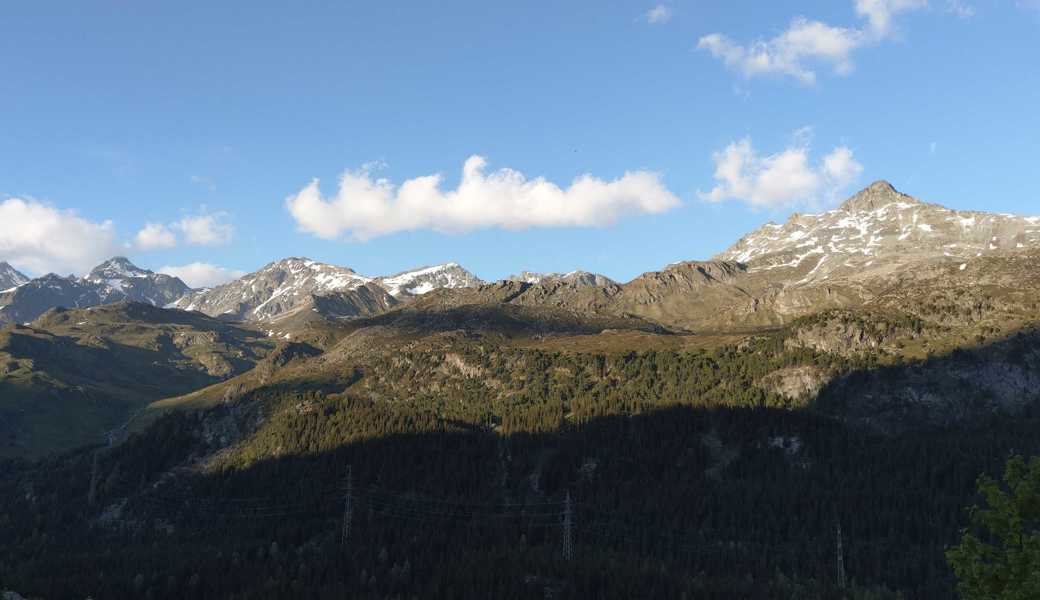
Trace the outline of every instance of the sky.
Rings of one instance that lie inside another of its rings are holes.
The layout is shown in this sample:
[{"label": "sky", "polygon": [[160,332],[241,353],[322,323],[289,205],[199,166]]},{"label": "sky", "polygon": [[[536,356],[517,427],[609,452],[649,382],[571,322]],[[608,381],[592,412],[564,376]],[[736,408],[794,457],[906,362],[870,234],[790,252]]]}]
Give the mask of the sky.
[{"label": "sky", "polygon": [[681,260],[708,259],[765,222],[830,208],[872,181],[883,178],[910,195],[958,209],[1040,215],[1040,0],[677,0],[670,2],[160,2],[42,1],[0,4],[0,257],[30,275],[84,273],[107,257],[123,254],[142,267],[177,274],[192,286],[212,286],[286,256],[305,256],[375,276],[454,260],[488,281],[520,271],[589,270],[623,281]]}]

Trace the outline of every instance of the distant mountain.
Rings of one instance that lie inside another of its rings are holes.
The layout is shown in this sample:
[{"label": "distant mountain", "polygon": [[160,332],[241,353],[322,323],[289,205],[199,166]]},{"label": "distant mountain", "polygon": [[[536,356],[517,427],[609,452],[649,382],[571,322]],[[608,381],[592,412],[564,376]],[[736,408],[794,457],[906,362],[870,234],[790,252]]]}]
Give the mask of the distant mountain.
[{"label": "distant mountain", "polygon": [[97,266],[86,277],[80,278],[73,276],[63,277],[53,274],[30,280],[13,289],[0,293],[0,321],[6,322],[23,323],[34,320],[48,310],[55,307],[74,308],[83,308],[127,300],[161,306],[174,301],[190,290],[179,278],[138,268],[124,257],[116,257]]},{"label": "distant mountain", "polygon": [[421,295],[436,289],[446,288],[451,289],[481,286],[482,281],[455,262],[429,267],[423,267],[389,276],[378,278],[374,280],[396,298],[409,295]]},{"label": "distant mountain", "polygon": [[[436,298],[438,304],[458,306],[485,302],[557,307],[590,314],[642,317],[673,328],[701,331],[747,330],[782,325],[798,317],[825,310],[883,302],[911,312],[930,306],[957,306],[964,312],[971,308],[961,304],[989,302],[979,290],[984,281],[1009,298],[1007,317],[1018,319],[1011,308],[1027,306],[1021,290],[1034,289],[1034,279],[1014,259],[1040,250],[1040,218],[970,211],[956,211],[900,193],[888,183],[879,180],[833,210],[813,215],[793,215],[784,225],[768,224],[746,236],[711,261],[681,261],[621,284],[582,273],[561,275],[524,272],[500,283]],[[964,289],[956,299],[931,297],[929,290],[953,290]]]},{"label": "distant mountain", "polygon": [[374,282],[370,282],[350,290],[309,294],[304,298],[296,302],[294,306],[263,322],[263,327],[269,336],[287,340],[305,341],[319,347],[326,347],[330,341],[338,338],[337,326],[351,320],[381,314],[399,305],[400,301]]},{"label": "distant mountain", "polygon": [[615,284],[613,280],[603,275],[578,270],[563,274],[557,273],[540,273],[527,271],[523,271],[516,275],[510,276],[505,280],[535,284],[539,284],[553,282],[557,281],[579,285],[604,286]]},{"label": "distant mountain", "polygon": [[750,274],[778,269],[787,274],[800,268],[807,271],[791,283],[800,285],[821,281],[835,276],[855,274],[872,269],[891,269],[928,258],[970,259],[992,253],[1040,246],[1040,217],[1027,217],[971,211],[957,211],[935,204],[925,203],[898,191],[887,182],[878,181],[856,194],[838,208],[820,214],[792,215],[784,225],[767,224],[741,239],[733,246],[717,256],[716,260],[746,263]]},{"label": "distant mountain", "polygon": [[151,304],[155,306],[163,306],[180,298],[192,290],[177,277],[138,268],[125,257],[115,257],[95,267],[84,279],[97,284],[106,285],[124,294],[126,300]]},{"label": "distant mountain", "polygon": [[15,269],[6,262],[0,262],[0,290],[7,291],[13,288],[28,282],[29,278]]},{"label": "distant mountain", "polygon": [[[171,305],[176,308],[199,311],[212,316],[255,322],[273,322],[297,313],[299,307],[306,305],[332,320],[366,315],[390,308],[400,300],[405,300],[442,288],[452,289],[479,285],[481,281],[455,262],[407,271],[390,276],[372,278],[361,275],[349,268],[322,263],[305,258],[291,257],[268,264],[260,270],[224,285],[188,294]],[[312,301],[320,296],[330,296],[326,300]]]},{"label": "distant mountain", "polygon": [[348,268],[322,263],[299,257],[291,257],[270,263],[259,270],[223,285],[185,295],[171,305],[173,307],[191,311],[198,311],[211,316],[239,320],[264,322],[272,320],[296,307],[311,296],[352,290],[374,281]]}]

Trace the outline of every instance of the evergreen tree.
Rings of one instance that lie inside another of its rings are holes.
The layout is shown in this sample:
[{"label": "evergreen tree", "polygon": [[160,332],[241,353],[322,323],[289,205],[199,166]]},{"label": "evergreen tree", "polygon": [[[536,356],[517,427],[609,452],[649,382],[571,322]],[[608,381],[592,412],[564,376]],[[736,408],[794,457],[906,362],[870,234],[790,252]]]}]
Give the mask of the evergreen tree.
[{"label": "evergreen tree", "polygon": [[1040,456],[1027,461],[1017,454],[1008,460],[1004,472],[1004,486],[984,473],[978,480],[978,490],[985,500],[985,507],[975,506],[970,509],[972,522],[977,531],[964,530],[960,544],[948,550],[947,557],[959,580],[958,589],[965,600],[1024,600],[1040,598]]}]

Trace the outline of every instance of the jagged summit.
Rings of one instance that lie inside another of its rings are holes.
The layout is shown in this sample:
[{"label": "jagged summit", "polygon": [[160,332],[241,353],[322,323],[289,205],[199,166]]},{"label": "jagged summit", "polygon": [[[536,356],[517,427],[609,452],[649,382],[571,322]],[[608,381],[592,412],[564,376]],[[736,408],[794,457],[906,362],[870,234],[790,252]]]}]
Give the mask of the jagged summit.
[{"label": "jagged summit", "polygon": [[389,276],[376,278],[376,282],[396,298],[409,295],[421,295],[440,288],[447,288],[452,289],[466,287],[475,287],[483,284],[481,280],[455,262],[451,262],[438,265],[421,267]]},{"label": "jagged summit", "polygon": [[87,279],[96,280],[105,280],[120,279],[130,277],[146,277],[153,274],[152,272],[138,267],[131,262],[128,258],[122,256],[118,256],[107,260],[97,266],[88,274]]},{"label": "jagged summit", "polygon": [[[313,302],[312,297],[360,291],[361,295],[378,296],[373,290],[361,293],[364,286],[373,286],[399,300],[441,288],[472,287],[482,282],[455,262],[407,271],[386,277],[366,277],[349,268],[320,262],[304,257],[289,257],[269,263],[257,271],[224,285],[186,295],[172,305],[177,308],[200,311],[209,315],[239,320],[270,322]],[[380,298],[378,304],[389,304]]]},{"label": "jagged summit", "polygon": [[127,300],[162,306],[178,299],[190,290],[180,279],[137,267],[125,257],[115,257],[98,265],[85,277],[70,276],[66,277],[50,274],[25,282],[0,294],[0,320],[19,323],[33,320],[53,307],[78,308],[94,306]]},{"label": "jagged summit", "polygon": [[558,282],[578,286],[604,286],[616,284],[613,280],[601,274],[578,270],[565,273],[544,273],[525,271],[507,277],[505,281],[510,281],[534,284],[546,284]]},{"label": "jagged summit", "polygon": [[0,290],[7,291],[29,282],[29,278],[14,268],[8,262],[4,261],[0,263]]},{"label": "jagged summit", "polygon": [[289,257],[269,263],[258,270],[226,284],[186,295],[175,302],[173,307],[189,310],[196,310],[209,315],[240,320],[266,321],[292,309],[312,295],[352,290],[373,281],[349,268],[323,263],[303,257]]}]

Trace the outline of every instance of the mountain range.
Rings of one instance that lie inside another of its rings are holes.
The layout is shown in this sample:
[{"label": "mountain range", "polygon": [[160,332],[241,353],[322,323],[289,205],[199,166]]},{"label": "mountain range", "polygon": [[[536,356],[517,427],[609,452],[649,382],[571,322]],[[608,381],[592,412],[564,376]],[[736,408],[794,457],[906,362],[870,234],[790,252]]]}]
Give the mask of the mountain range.
[{"label": "mountain range", "polygon": [[[866,350],[916,360],[1014,333],[1037,321],[1040,285],[1040,218],[952,210],[899,193],[888,182],[876,182],[831,211],[795,215],[782,225],[767,223],[709,261],[681,261],[622,283],[583,270],[564,274],[523,272],[496,282],[484,282],[454,262],[368,278],[348,268],[296,257],[285,258],[221,286],[193,291],[177,278],[138,268],[121,256],[104,262],[84,277],[49,275],[29,280],[5,264],[0,271],[10,288],[0,294],[0,320],[5,321],[7,371],[0,374],[1,389],[35,390],[26,397],[68,394],[71,389],[94,389],[93,398],[112,397],[111,387],[83,375],[105,363],[100,355],[130,346],[156,353],[150,360],[172,374],[201,371],[198,390],[172,385],[119,397],[126,411],[179,395],[225,402],[280,377],[337,379],[375,357],[414,347],[448,347],[462,339],[485,338],[496,344],[534,343],[549,347],[585,348],[595,351],[726,343],[772,331],[784,331],[786,345],[849,358]],[[817,390],[828,377],[812,370],[771,380],[780,389]],[[216,337],[178,336],[155,329],[159,323],[190,323],[192,331],[212,330],[217,320],[233,328]],[[986,393],[1002,398],[1013,394],[1008,378],[986,377]],[[281,347],[275,367],[253,368],[275,346]],[[115,306],[114,311],[90,312],[100,306]],[[103,325],[88,315],[108,315]],[[203,340],[182,346],[181,339]],[[31,430],[23,418],[20,432]],[[300,363],[300,372],[285,366]]]},{"label": "mountain range", "polygon": [[[1040,218],[954,210],[920,201],[878,181],[833,209],[763,225],[708,261],[679,261],[622,283],[592,273],[529,273],[484,283],[454,262],[376,278],[304,258],[285,258],[222,286],[197,291],[116,257],[83,276],[28,279],[8,269],[0,337],[0,555],[5,581],[41,597],[171,597],[292,596],[322,588],[331,597],[395,597],[415,583],[493,573],[494,587],[438,588],[437,597],[603,597],[605,587],[567,587],[624,571],[617,597],[950,598],[955,592],[943,555],[977,497],[974,481],[1013,452],[1040,454]],[[558,559],[572,508],[577,524],[574,562],[563,570]],[[835,575],[835,538],[851,574],[845,590]],[[345,466],[348,515],[357,508],[349,544],[343,532]],[[675,572],[672,588],[645,584]]]},{"label": "mountain range", "polygon": [[115,257],[98,265],[84,277],[69,276],[63,277],[52,273],[32,280],[22,277],[23,281],[0,293],[0,322],[26,323],[33,320],[52,308],[84,308],[128,300],[161,306],[176,300],[188,292],[189,288],[179,278],[138,268],[124,257]]}]

